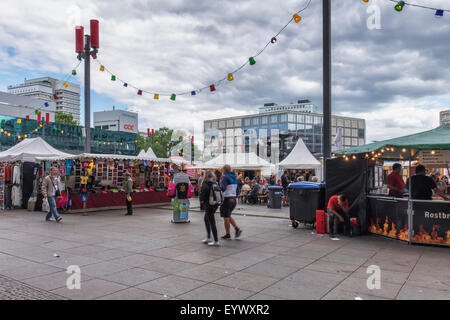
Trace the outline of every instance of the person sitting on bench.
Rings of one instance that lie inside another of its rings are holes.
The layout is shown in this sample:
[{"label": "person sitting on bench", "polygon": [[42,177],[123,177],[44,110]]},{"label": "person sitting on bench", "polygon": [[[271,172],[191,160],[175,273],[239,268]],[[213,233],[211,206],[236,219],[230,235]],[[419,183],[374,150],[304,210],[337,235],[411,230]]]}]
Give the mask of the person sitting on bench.
[{"label": "person sitting on bench", "polygon": [[255,181],[251,182],[253,183],[251,190],[248,194],[247,196],[247,200],[249,204],[256,204],[258,200],[259,188],[259,184]]},{"label": "person sitting on bench", "polygon": [[343,194],[335,195],[330,198],[327,208],[329,215],[329,229],[330,237],[334,237],[338,232],[339,225],[343,223],[344,235],[348,235],[350,230],[350,224],[349,207],[348,198]]}]

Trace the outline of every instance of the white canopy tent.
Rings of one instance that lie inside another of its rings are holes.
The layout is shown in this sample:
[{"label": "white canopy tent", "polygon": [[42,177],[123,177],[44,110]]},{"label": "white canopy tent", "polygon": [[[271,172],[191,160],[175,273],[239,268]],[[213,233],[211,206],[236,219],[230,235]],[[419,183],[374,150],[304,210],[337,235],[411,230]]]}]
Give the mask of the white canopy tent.
[{"label": "white canopy tent", "polygon": [[35,162],[37,158],[42,157],[54,159],[52,158],[68,157],[73,155],[65,153],[54,148],[41,138],[37,137],[38,138],[33,138],[25,139],[16,145],[9,149],[0,153],[0,161],[16,161],[31,162]]},{"label": "white canopy tent", "polygon": [[158,158],[150,146],[147,151],[141,150],[141,151],[136,158],[148,161],[169,162],[170,162],[170,160],[166,158]]},{"label": "white canopy tent", "polygon": [[264,159],[257,156],[255,153],[251,152],[252,153],[225,153],[221,154],[214,158],[198,166],[198,168],[209,169],[217,169],[222,167],[226,164],[230,165],[232,169],[245,170],[258,170],[271,171],[276,167]]},{"label": "white canopy tent", "polygon": [[285,159],[278,164],[279,167],[285,169],[321,169],[322,165],[311,153],[306,146],[301,138],[299,138],[294,148]]}]

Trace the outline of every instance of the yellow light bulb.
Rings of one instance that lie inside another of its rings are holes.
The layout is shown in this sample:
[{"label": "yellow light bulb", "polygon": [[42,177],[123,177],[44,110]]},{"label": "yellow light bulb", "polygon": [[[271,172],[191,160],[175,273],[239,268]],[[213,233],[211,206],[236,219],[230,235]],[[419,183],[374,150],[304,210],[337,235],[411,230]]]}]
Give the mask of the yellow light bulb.
[{"label": "yellow light bulb", "polygon": [[102,71],[106,70],[105,69],[103,65],[101,65],[99,70]]},{"label": "yellow light bulb", "polygon": [[63,84],[66,89],[68,87],[68,83],[66,82]]},{"label": "yellow light bulb", "polygon": [[435,154],[435,150],[432,150],[431,153],[433,156]]},{"label": "yellow light bulb", "polygon": [[293,18],[296,23],[300,22],[302,18],[301,17],[301,16],[296,13],[296,14],[293,15]]},{"label": "yellow light bulb", "polygon": [[407,151],[406,150],[404,147],[402,150],[403,153]]}]

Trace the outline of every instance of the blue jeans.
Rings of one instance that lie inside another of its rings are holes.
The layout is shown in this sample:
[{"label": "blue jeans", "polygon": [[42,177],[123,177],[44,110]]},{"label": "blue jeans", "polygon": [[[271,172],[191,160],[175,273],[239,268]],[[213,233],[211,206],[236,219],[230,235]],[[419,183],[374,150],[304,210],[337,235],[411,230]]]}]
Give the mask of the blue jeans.
[{"label": "blue jeans", "polygon": [[50,210],[47,214],[46,216],[46,220],[48,220],[51,218],[52,214],[53,214],[56,220],[57,218],[58,220],[59,216],[57,209],[56,200],[54,196],[53,197],[49,197],[47,198],[48,200]]}]

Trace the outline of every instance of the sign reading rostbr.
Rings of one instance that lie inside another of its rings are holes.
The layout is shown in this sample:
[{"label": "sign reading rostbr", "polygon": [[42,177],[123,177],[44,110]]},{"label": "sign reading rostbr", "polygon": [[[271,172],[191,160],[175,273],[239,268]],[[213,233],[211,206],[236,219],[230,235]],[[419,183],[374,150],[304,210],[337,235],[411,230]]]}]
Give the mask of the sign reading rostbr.
[{"label": "sign reading rostbr", "polygon": [[447,167],[450,163],[450,150],[422,150],[419,154],[419,163],[428,166],[438,166]]}]

